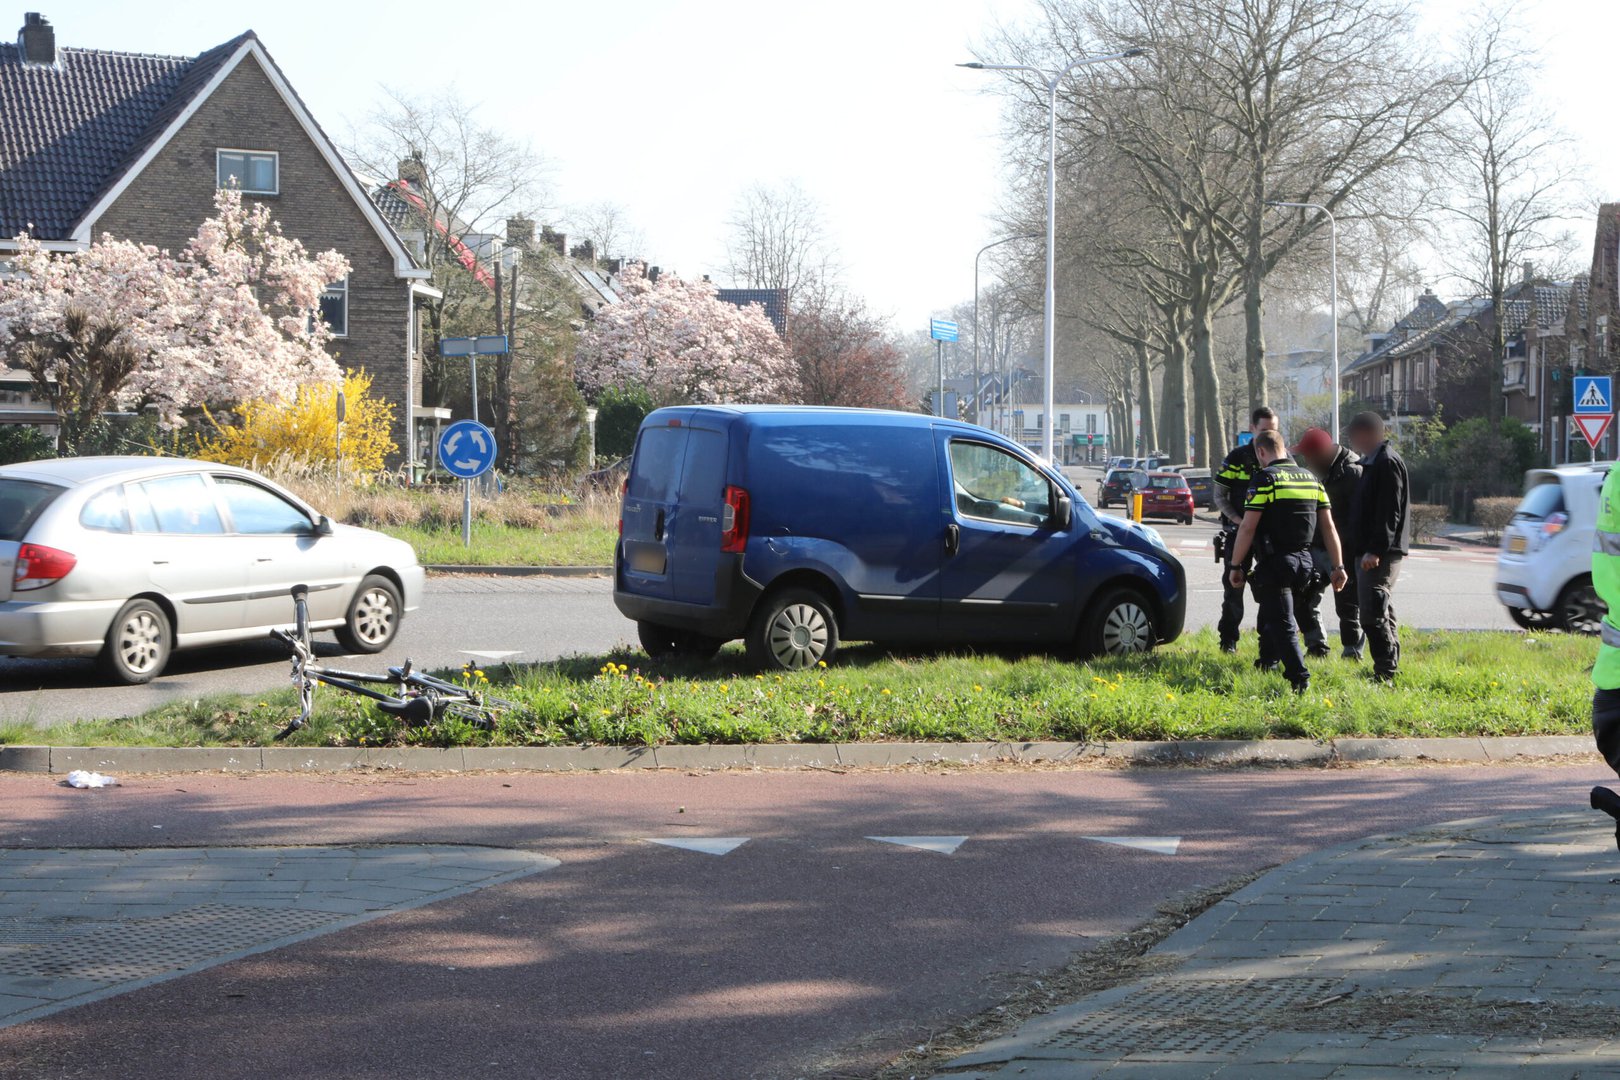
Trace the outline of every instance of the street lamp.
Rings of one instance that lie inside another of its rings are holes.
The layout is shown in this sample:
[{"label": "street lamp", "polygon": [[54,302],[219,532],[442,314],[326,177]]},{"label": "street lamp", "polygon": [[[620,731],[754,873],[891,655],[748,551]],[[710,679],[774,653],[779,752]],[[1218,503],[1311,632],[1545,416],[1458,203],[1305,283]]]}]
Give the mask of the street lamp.
[{"label": "street lamp", "polygon": [[1330,257],[1331,359],[1332,387],[1331,434],[1336,442],[1340,439],[1340,365],[1338,330],[1338,313],[1336,243],[1336,221],[1329,208],[1317,203],[1278,201],[1274,200],[1265,204],[1270,207],[1308,209],[1318,211],[1326,217],[1330,227]]},{"label": "street lamp", "polygon": [[974,422],[979,424],[982,398],[982,387],[980,369],[979,304],[980,295],[979,280],[979,258],[987,251],[995,247],[1018,240],[1038,238],[1039,234],[1022,234],[991,242],[983,246],[976,254],[974,262],[974,303],[973,314],[975,391],[974,404]]},{"label": "street lamp", "polygon": [[1019,71],[1031,73],[1043,79],[1047,88],[1049,121],[1046,187],[1046,246],[1044,312],[1044,419],[1042,435],[1042,454],[1048,463],[1055,462],[1052,415],[1054,408],[1055,354],[1055,229],[1057,132],[1056,111],[1058,87],[1066,76],[1080,67],[1144,55],[1146,50],[1138,47],[1111,54],[1075,60],[1061,69],[1047,70],[1025,65],[995,65],[978,62],[961,63],[956,66],[983,71]]}]

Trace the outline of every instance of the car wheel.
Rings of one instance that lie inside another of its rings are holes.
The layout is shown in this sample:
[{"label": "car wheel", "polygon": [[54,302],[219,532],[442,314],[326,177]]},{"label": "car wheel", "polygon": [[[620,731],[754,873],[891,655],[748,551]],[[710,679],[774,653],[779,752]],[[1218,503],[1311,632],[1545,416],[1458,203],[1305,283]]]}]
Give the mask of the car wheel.
[{"label": "car wheel", "polygon": [[1569,632],[1594,635],[1601,632],[1601,623],[1607,607],[1598,596],[1589,576],[1581,576],[1566,586],[1557,603],[1554,614],[1564,629]]},{"label": "car wheel", "polygon": [[336,636],[341,646],[349,653],[375,654],[386,648],[398,633],[403,606],[398,589],[390,580],[373,574],[362,580],[350,605],[344,625],[336,630]]},{"label": "car wheel", "polygon": [[744,640],[750,662],[760,669],[798,671],[831,661],[839,646],[839,635],[836,617],[830,605],[819,595],[807,589],[787,589],[767,597],[757,606]]},{"label": "car wheel", "polygon": [[1124,656],[1150,651],[1157,643],[1157,634],[1152,607],[1136,589],[1118,588],[1105,593],[1099,602],[1090,606],[1079,636],[1080,653],[1087,656]]},{"label": "car wheel", "polygon": [[1506,609],[1509,616],[1515,624],[1524,629],[1529,630],[1553,629],[1559,626],[1558,616],[1552,612],[1547,612],[1524,608],[1510,608]]},{"label": "car wheel", "polygon": [[664,659],[675,657],[705,661],[713,658],[725,642],[719,639],[640,620],[637,624],[638,637],[644,651],[653,659]]},{"label": "car wheel", "polygon": [[149,600],[137,599],[125,605],[114,618],[99,659],[103,671],[118,682],[134,685],[148,683],[164,670],[172,650],[172,629],[168,617],[158,605]]}]

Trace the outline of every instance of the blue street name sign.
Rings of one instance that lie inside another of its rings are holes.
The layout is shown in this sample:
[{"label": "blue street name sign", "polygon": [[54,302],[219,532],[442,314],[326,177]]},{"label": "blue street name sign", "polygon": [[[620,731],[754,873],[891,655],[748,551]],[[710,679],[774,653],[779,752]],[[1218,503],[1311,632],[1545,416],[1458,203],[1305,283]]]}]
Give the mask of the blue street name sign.
[{"label": "blue street name sign", "polygon": [[930,336],[933,340],[953,342],[957,341],[959,336],[959,328],[957,323],[953,321],[940,319],[932,319],[930,326]]},{"label": "blue street name sign", "polygon": [[464,419],[455,422],[443,430],[438,443],[438,459],[441,466],[454,477],[465,479],[473,479],[488,471],[493,465],[497,455],[496,441],[492,430],[478,422]]},{"label": "blue street name sign", "polygon": [[1613,413],[1612,376],[1576,376],[1573,381],[1573,413],[1577,415],[1596,415]]},{"label": "blue street name sign", "polygon": [[473,355],[473,347],[474,339],[463,337],[459,338],[444,338],[440,340],[440,356],[450,357],[467,356]]},{"label": "blue street name sign", "polygon": [[482,335],[473,339],[473,352],[478,355],[502,355],[508,353],[508,339],[506,335]]}]

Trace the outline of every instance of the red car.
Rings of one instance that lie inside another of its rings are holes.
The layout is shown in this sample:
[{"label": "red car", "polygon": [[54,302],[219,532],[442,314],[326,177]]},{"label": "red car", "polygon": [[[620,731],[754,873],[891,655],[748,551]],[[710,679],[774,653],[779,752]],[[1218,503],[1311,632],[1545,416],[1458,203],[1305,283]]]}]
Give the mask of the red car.
[{"label": "red car", "polygon": [[1143,518],[1172,518],[1185,525],[1191,525],[1194,519],[1194,504],[1193,493],[1186,479],[1180,473],[1164,472],[1153,472],[1148,475],[1148,482],[1143,491]]}]

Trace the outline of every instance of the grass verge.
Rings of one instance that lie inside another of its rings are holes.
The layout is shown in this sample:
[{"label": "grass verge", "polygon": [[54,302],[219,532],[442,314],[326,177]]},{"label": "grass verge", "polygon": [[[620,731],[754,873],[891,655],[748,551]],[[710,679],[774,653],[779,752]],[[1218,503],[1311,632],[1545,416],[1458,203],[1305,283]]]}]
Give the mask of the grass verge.
[{"label": "grass verge", "polygon": [[610,566],[617,534],[615,524],[584,515],[559,516],[541,527],[522,527],[475,520],[472,527],[472,546],[464,546],[460,527],[381,526],[379,530],[410,543],[424,565],[533,566]]},{"label": "grass verge", "polygon": [[[316,721],[292,737],[291,745],[531,745],[903,741],[1097,741],[1575,734],[1589,731],[1591,641],[1565,635],[1407,631],[1403,636],[1403,673],[1395,688],[1372,683],[1369,667],[1334,658],[1313,662],[1313,689],[1302,698],[1290,693],[1280,675],[1255,672],[1248,658],[1221,654],[1207,630],[1147,656],[1077,662],[1041,655],[896,655],[874,648],[849,648],[833,667],[788,675],[750,673],[735,646],[708,664],[655,663],[636,652],[487,671],[493,693],[519,704],[489,733],[455,722],[403,730],[354,698],[328,688],[318,691]],[[290,690],[266,696],[229,696],[179,701],[128,719],[83,721],[41,729],[22,724],[0,729],[0,742],[75,745],[227,746],[265,744],[295,711]]]}]

